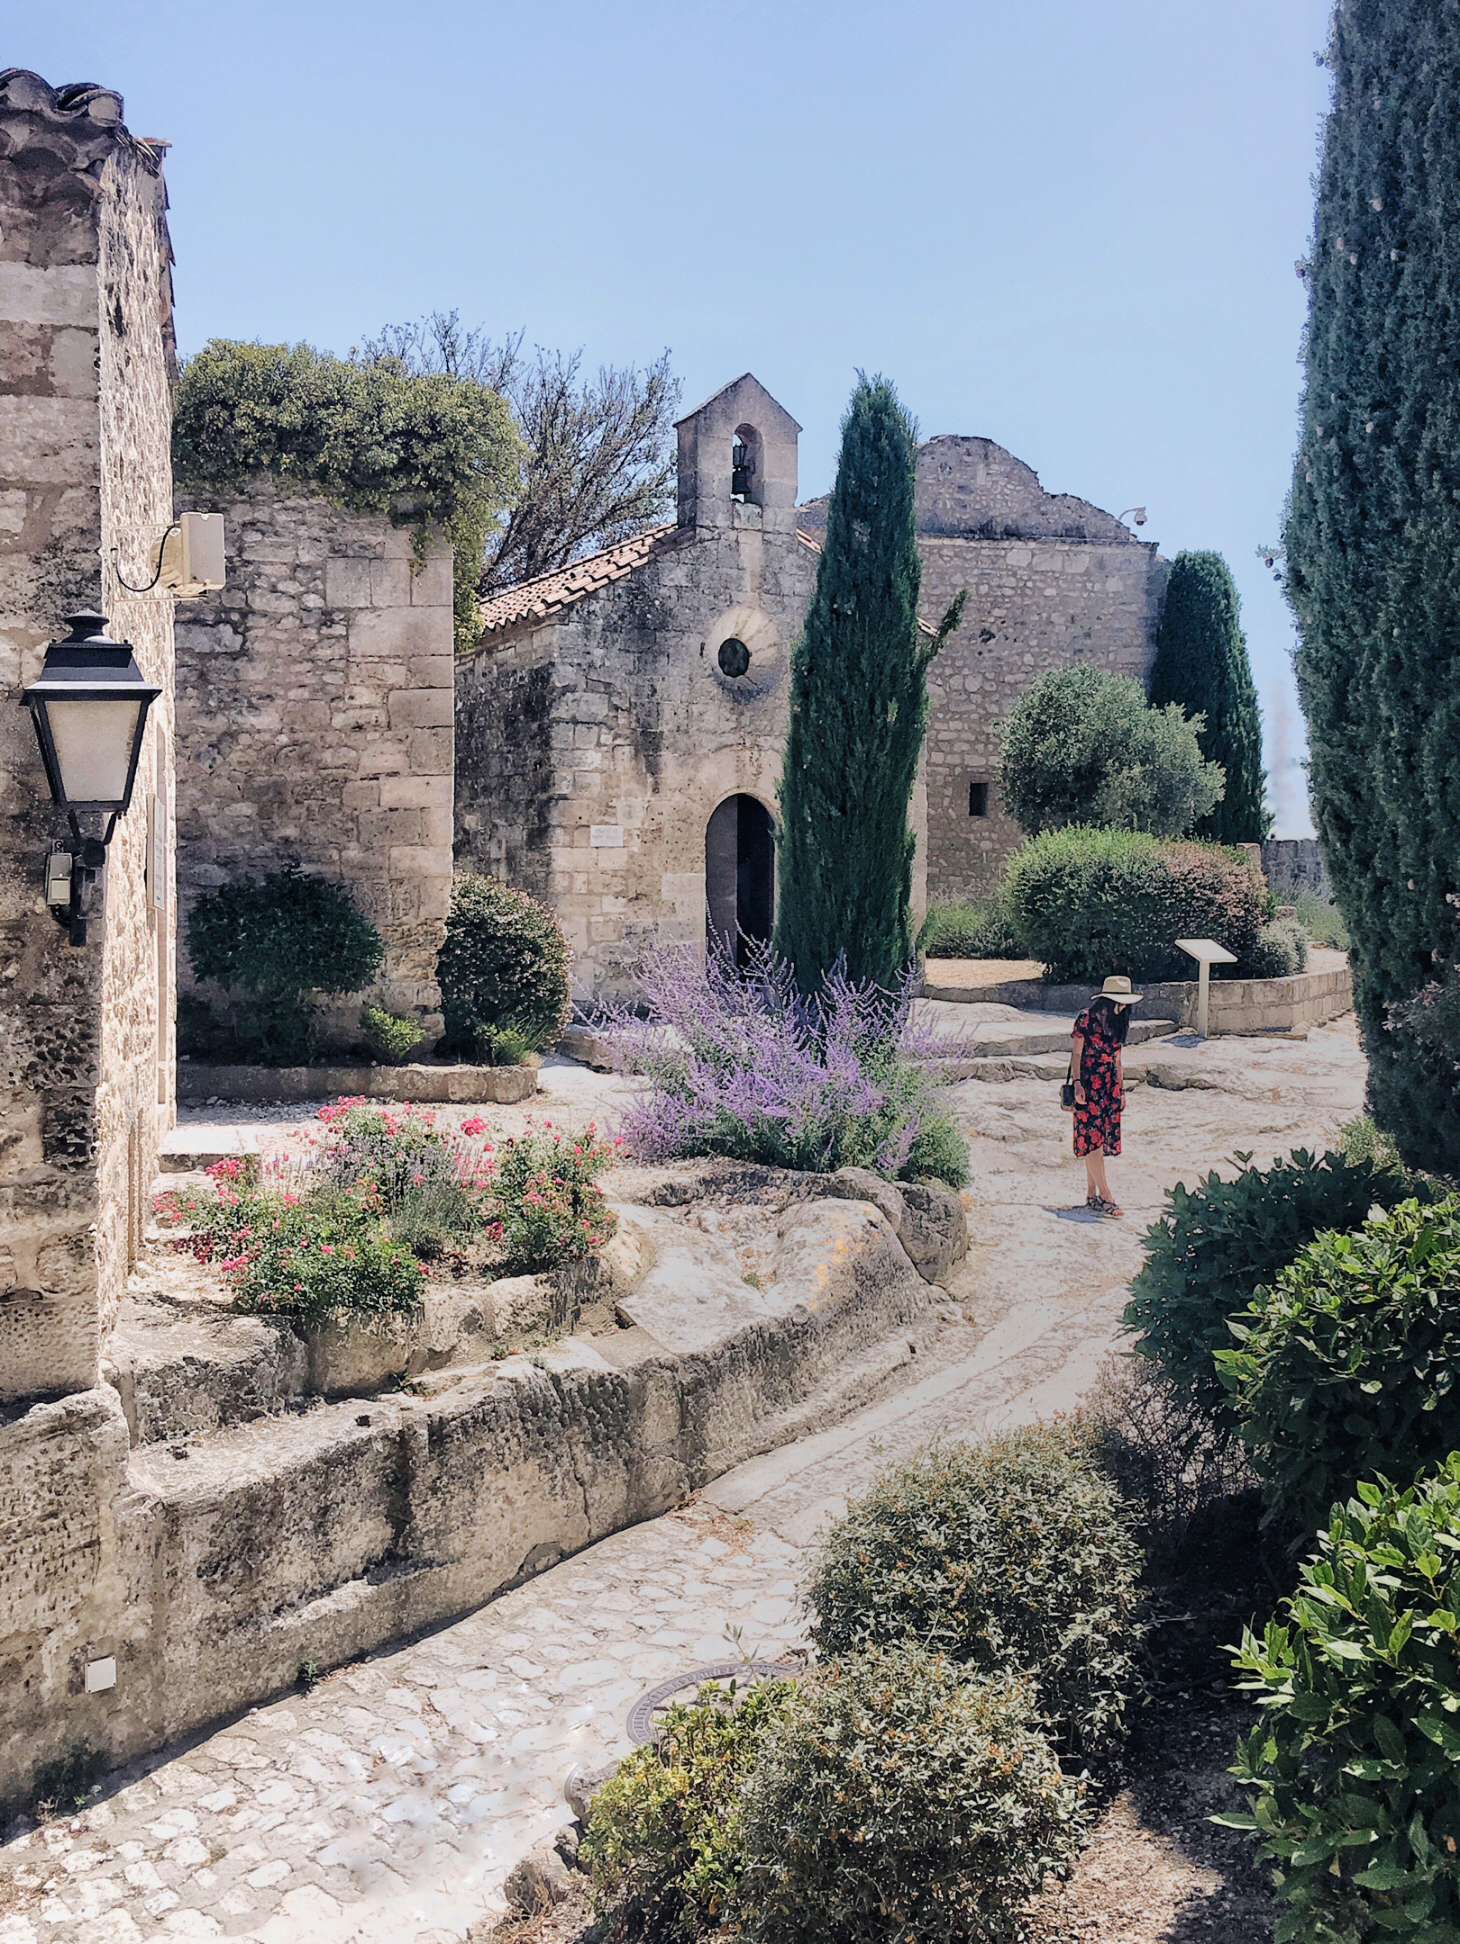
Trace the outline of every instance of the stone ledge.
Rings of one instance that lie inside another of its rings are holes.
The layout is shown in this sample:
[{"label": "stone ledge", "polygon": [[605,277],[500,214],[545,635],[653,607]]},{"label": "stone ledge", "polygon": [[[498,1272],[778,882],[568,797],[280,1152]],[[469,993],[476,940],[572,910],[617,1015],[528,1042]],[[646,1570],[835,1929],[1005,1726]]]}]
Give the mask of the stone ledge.
[{"label": "stone ledge", "polygon": [[[1287,1031],[1299,1026],[1325,1023],[1352,1010],[1352,977],[1347,966],[1273,979],[1232,980],[1214,979],[1210,983],[1209,1030],[1212,1036]],[[985,985],[941,985],[934,976],[924,976],[922,998],[966,1004],[1002,1004],[1028,1011],[1078,1014],[1093,994],[1089,983],[1054,985],[1041,980],[1017,980]],[[1142,1025],[1164,1020],[1188,1030],[1196,1025],[1199,985],[1195,980],[1141,982],[1143,1020],[1133,1021],[1132,1041]]]},{"label": "stone ledge", "polygon": [[412,1064],[397,1066],[322,1066],[279,1068],[238,1065],[209,1065],[181,1060],[177,1066],[177,1100],[195,1103],[212,1099],[259,1102],[327,1100],[343,1096],[362,1096],[368,1099],[444,1104],[517,1104],[537,1092],[538,1076],[536,1067]]}]

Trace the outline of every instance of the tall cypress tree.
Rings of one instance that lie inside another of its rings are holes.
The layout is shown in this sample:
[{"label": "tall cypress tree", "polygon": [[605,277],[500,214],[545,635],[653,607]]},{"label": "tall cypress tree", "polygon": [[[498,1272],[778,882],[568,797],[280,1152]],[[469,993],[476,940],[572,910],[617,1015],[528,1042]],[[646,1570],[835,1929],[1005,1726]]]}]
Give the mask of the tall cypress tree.
[{"label": "tall cypress tree", "polygon": [[1460,4],[1455,0],[1338,0],[1328,55],[1335,90],[1324,138],[1312,251],[1302,431],[1285,535],[1289,594],[1300,626],[1299,685],[1310,733],[1314,814],[1337,896],[1352,935],[1357,1010],[1370,1064],[1370,1107],[1411,1163],[1460,1175],[1460,1046],[1434,1026],[1455,1016],[1460,900]]},{"label": "tall cypress tree", "polygon": [[843,952],[851,977],[892,987],[912,958],[911,888],[915,844],[907,814],[925,729],[927,668],[961,612],[961,595],[935,637],[921,631],[917,614],[920,574],[914,519],[916,432],[889,382],[860,377],[842,427],[842,445],[813,600],[792,657],[790,722],[779,794],[781,814],[775,947],[792,965],[801,990],[811,992]]},{"label": "tall cypress tree", "polygon": [[1221,765],[1226,777],[1224,797],[1195,827],[1195,835],[1221,843],[1261,843],[1271,825],[1265,809],[1260,710],[1243,633],[1236,587],[1223,557],[1211,552],[1180,552],[1172,565],[1150,684],[1151,704],[1178,703],[1190,716],[1205,715],[1205,726],[1197,735],[1204,758]]}]

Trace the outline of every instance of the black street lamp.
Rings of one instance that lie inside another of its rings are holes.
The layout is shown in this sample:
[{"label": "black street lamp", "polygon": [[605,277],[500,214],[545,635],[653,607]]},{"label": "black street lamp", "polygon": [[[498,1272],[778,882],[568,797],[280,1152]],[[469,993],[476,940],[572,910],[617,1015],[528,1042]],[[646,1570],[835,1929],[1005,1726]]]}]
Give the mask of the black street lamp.
[{"label": "black street lamp", "polygon": [[[81,613],[68,617],[71,634],[49,644],[40,677],[23,690],[20,700],[31,712],[53,800],[68,810],[76,848],[52,852],[47,874],[47,898],[58,921],[68,926],[73,945],[86,942],[86,892],[100,870],[118,818],[130,805],[150,705],[163,691],[144,680],[131,646],[106,636],[107,617],[98,613]],[[83,838],[77,815],[83,812],[108,814],[104,836]]]}]

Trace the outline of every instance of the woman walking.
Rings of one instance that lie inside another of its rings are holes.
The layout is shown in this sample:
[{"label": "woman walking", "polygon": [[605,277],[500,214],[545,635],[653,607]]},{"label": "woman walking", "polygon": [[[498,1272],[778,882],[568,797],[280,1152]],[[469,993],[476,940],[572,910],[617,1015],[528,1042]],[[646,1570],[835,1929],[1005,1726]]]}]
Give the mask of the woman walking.
[{"label": "woman walking", "polygon": [[1123,1095],[1122,1051],[1129,1030],[1130,1008],[1144,996],[1133,992],[1129,978],[1111,975],[1074,1022],[1070,1071],[1074,1084],[1074,1153],[1085,1158],[1087,1175],[1087,1207],[1100,1216],[1119,1217],[1124,1214],[1111,1195],[1105,1171],[1106,1157],[1120,1154]]}]

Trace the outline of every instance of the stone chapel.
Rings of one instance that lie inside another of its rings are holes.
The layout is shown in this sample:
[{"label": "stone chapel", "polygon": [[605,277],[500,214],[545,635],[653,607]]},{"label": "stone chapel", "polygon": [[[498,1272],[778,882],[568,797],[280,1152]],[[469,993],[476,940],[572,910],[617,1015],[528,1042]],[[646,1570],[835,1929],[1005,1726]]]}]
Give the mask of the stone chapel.
[{"label": "stone chapel", "polygon": [[[677,519],[486,601],[478,650],[456,664],[455,849],[457,868],[496,874],[550,903],[574,948],[581,997],[622,986],[647,939],[767,938],[774,906],[775,795],[788,710],[788,660],[813,590],[826,501],[797,504],[797,422],[747,373],[680,421]],[[1168,563],[1111,515],[1075,497],[1045,493],[1033,471],[989,439],[940,436],[919,448],[916,505],[925,619],[937,619],[962,586],[970,591],[962,622],[931,670],[929,736],[911,815],[918,838],[914,901],[987,892],[1021,835],[998,801],[998,726],[1043,670],[1084,661],[1146,681],[1151,666]]]}]

